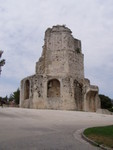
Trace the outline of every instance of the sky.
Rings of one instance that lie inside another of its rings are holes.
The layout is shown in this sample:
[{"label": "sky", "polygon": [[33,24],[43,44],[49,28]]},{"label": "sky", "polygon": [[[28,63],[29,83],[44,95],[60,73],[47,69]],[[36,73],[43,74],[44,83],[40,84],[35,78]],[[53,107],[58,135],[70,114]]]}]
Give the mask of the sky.
[{"label": "sky", "polygon": [[35,74],[35,65],[41,55],[42,51],[42,47],[44,43],[44,34],[46,29],[55,25],[65,25],[70,28],[74,37],[82,41],[82,51],[84,55],[84,62],[85,78],[89,78],[92,85],[98,85],[100,94],[103,94],[113,99],[113,0],[0,0],[0,50],[3,50],[4,52],[2,56],[6,61],[5,67],[2,67],[2,72],[0,76],[0,96],[5,97],[3,96],[9,95],[15,91],[20,87],[20,81],[27,76]]}]

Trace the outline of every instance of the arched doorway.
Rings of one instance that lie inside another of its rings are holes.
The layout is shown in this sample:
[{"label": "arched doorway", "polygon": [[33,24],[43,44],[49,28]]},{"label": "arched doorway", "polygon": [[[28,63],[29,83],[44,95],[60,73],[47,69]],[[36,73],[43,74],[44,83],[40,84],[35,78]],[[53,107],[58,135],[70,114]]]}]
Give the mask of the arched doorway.
[{"label": "arched doorway", "polygon": [[25,81],[24,90],[24,99],[29,99],[29,94],[30,88],[30,84],[29,80],[27,80]]},{"label": "arched doorway", "polygon": [[55,79],[51,79],[53,80],[48,81],[47,88],[47,97],[60,97],[60,84],[59,80]]},{"label": "arched doorway", "polygon": [[90,91],[86,94],[86,107],[87,111],[95,112],[96,110],[96,102],[95,101],[97,93],[98,92]]},{"label": "arched doorway", "polygon": [[74,82],[74,97],[77,109],[78,110],[82,110],[83,106],[83,100],[82,102],[83,98],[82,90],[82,86],[76,79]]}]

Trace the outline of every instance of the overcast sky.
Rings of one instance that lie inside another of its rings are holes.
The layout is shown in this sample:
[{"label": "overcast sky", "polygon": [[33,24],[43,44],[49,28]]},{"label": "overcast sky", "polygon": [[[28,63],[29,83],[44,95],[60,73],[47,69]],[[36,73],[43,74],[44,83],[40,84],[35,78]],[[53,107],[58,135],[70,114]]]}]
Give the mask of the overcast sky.
[{"label": "overcast sky", "polygon": [[2,67],[2,73],[0,77],[0,96],[4,96],[9,95],[20,87],[20,82],[24,77],[35,74],[35,64],[38,60],[41,55],[45,31],[47,28],[57,24],[61,25],[65,24],[69,28],[71,29],[74,37],[80,39],[82,43],[82,50],[84,57],[85,77],[91,80],[91,84],[99,85],[99,93],[104,94],[113,99],[113,0],[0,0],[0,49],[4,51],[2,58],[6,59],[6,63],[4,67]]}]

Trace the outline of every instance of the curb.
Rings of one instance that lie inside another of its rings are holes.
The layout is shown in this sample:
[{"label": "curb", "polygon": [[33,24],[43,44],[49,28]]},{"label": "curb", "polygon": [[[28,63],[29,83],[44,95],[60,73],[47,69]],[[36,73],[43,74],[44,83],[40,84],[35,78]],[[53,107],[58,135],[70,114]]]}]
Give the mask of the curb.
[{"label": "curb", "polygon": [[105,150],[113,150],[112,148],[106,147],[100,144],[99,144],[88,138],[83,134],[84,130],[81,134],[82,138],[93,145],[101,148]]}]

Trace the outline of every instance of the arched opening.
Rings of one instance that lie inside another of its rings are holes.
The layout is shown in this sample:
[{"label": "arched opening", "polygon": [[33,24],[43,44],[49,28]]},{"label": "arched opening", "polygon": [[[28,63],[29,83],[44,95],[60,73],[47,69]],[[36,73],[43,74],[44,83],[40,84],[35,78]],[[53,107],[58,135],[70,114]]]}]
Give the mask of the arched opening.
[{"label": "arched opening", "polygon": [[78,110],[82,110],[83,106],[83,100],[82,102],[83,97],[82,90],[82,86],[76,79],[74,82],[74,97],[77,109]]},{"label": "arched opening", "polygon": [[53,79],[49,81],[47,85],[47,97],[60,97],[60,83],[57,79]]},{"label": "arched opening", "polygon": [[25,81],[24,90],[24,99],[29,99],[29,95],[30,85],[29,80],[27,80]]},{"label": "arched opening", "polygon": [[87,108],[86,106],[87,111],[95,112],[96,110],[96,104],[95,100],[97,93],[98,92],[90,91],[89,91],[86,96],[86,104]]}]

